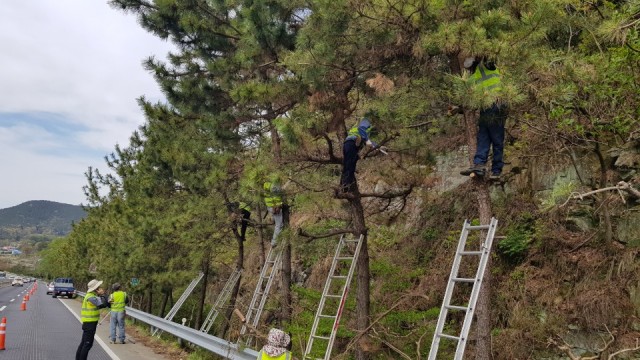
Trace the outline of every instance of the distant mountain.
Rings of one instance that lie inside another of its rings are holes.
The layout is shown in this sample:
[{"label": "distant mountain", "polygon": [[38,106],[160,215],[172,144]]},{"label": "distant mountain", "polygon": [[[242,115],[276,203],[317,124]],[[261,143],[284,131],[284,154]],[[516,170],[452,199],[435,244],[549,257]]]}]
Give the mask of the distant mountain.
[{"label": "distant mountain", "polygon": [[72,223],[77,222],[86,216],[86,212],[79,206],[47,201],[37,200],[39,201],[29,201],[16,206],[4,209],[0,209],[0,239],[15,239],[24,236],[36,234],[59,236],[65,236],[71,231]]}]

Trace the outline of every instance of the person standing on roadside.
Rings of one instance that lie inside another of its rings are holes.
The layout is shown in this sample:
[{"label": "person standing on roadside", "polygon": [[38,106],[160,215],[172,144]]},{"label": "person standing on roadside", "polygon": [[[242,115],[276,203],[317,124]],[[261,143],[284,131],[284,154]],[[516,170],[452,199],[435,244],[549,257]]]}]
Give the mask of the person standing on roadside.
[{"label": "person standing on roadside", "polygon": [[105,308],[110,306],[107,300],[104,296],[104,289],[100,287],[103,281],[92,279],[87,286],[87,292],[82,303],[81,314],[82,330],[83,332],[81,342],[77,350],[75,360],[86,360],[90,349],[92,348],[97,327],[100,317],[100,309]]},{"label": "person standing on roadside", "polygon": [[116,344],[116,327],[118,331],[118,343],[125,344],[125,307],[129,302],[126,292],[122,291],[120,283],[114,283],[112,286],[113,293],[109,297],[108,301],[111,305],[110,330],[110,339],[112,344]]}]

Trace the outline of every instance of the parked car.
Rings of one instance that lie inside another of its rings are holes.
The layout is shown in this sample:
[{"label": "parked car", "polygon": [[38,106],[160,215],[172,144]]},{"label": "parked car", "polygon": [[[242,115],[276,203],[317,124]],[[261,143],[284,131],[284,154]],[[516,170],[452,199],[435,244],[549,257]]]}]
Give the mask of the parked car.
[{"label": "parked car", "polygon": [[12,282],[12,286],[23,286],[24,284],[22,278],[14,278]]},{"label": "parked car", "polygon": [[54,281],[54,286],[52,294],[52,297],[56,298],[58,296],[66,296],[69,298],[73,298],[76,296],[75,289],[72,278],[56,278]]},{"label": "parked car", "polygon": [[53,294],[54,288],[54,282],[50,282],[47,286],[47,290],[46,292],[47,296],[49,294]]}]

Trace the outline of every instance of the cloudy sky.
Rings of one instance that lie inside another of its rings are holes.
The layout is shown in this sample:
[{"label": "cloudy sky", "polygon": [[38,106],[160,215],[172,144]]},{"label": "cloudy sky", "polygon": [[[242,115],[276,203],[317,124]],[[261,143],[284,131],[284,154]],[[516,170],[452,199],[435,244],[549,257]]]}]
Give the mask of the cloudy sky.
[{"label": "cloudy sky", "polygon": [[113,151],[116,144],[127,146],[129,137],[144,121],[144,117],[135,100],[142,95],[153,101],[163,100],[163,96],[153,78],[141,65],[143,60],[152,55],[164,60],[172,46],[148,33],[137,24],[135,16],[111,8],[105,0],[4,0],[0,9],[0,155],[0,209],[14,206],[30,200],[48,200],[77,205],[86,201],[82,189],[86,182],[84,174],[89,166],[106,171],[104,156]]}]

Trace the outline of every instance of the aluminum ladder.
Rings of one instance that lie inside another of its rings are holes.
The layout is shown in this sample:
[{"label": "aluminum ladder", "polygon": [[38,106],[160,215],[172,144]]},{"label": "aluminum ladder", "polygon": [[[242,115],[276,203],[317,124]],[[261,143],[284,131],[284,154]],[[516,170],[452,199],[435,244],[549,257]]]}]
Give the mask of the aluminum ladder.
[{"label": "aluminum ladder", "polygon": [[[490,253],[498,221],[492,217],[489,225],[471,225],[469,221],[465,220],[454,259],[444,298],[437,323],[428,358],[428,360],[436,360],[440,341],[442,338],[456,341],[457,345],[454,360],[462,360],[467,342],[469,332],[473,318],[474,313],[488,261],[491,255]],[[444,328],[447,316],[449,310],[466,312],[460,332],[457,336],[450,335],[443,333]],[[468,283],[473,284],[467,305],[463,306],[450,304],[456,283]],[[479,256],[477,271],[474,278],[465,278],[459,277],[460,264],[461,264],[463,257]],[[465,250],[469,231],[478,230],[486,231],[486,237],[484,241],[480,246],[480,250]]]},{"label": "aluminum ladder", "polygon": [[[328,276],[326,280],[319,306],[316,313],[303,358],[304,360],[311,359],[321,359],[328,360],[330,356],[339,325],[340,320],[348,294],[349,287],[355,270],[357,261],[363,241],[365,235],[360,235],[358,239],[348,239],[343,235],[337,245]],[[317,351],[321,351],[322,347],[325,347],[323,358],[313,356],[313,347],[315,343]],[[329,335],[318,330],[321,320],[324,330],[330,326],[331,331]],[[325,309],[327,303],[329,299],[329,308],[334,309],[330,314]],[[348,266],[348,271],[345,276],[344,271],[346,266]]]},{"label": "aluminum ladder", "polygon": [[[194,278],[185,290],[178,300],[173,306],[164,318],[164,319],[168,320],[172,320],[175,315],[178,311],[203,277],[205,273],[200,272],[198,276]],[[157,328],[152,331],[152,336],[159,336],[163,332]]]},{"label": "aluminum ladder", "polygon": [[[253,329],[257,329],[261,315],[275,277],[279,273],[281,265],[281,260],[284,246],[282,245],[275,248],[271,247],[261,271],[248,311],[245,317],[245,321],[239,334],[244,335],[250,327],[246,324],[250,322]],[[245,343],[246,346],[250,346],[253,339],[250,336]]]},{"label": "aluminum ladder", "polygon": [[200,329],[201,332],[208,333],[210,330],[224,304],[229,300],[232,291],[237,282],[240,277],[242,270],[236,268],[227,281],[221,292],[218,296],[215,302],[209,312]]}]

